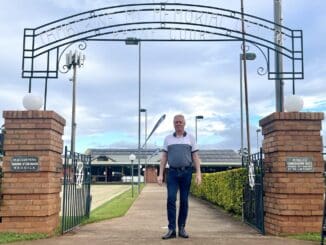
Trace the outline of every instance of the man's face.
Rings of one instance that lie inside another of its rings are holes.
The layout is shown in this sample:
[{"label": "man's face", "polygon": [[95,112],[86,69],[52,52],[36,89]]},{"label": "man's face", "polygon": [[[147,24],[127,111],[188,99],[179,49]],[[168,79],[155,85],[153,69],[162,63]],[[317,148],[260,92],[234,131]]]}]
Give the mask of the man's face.
[{"label": "man's face", "polygon": [[184,131],[185,123],[185,121],[183,117],[175,117],[174,120],[174,127],[176,131]]}]

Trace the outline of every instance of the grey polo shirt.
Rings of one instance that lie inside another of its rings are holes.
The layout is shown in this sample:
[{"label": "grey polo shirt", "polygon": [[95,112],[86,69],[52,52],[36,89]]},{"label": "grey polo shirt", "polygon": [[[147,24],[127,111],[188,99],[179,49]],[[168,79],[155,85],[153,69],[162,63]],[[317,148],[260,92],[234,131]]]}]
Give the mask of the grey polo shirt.
[{"label": "grey polo shirt", "polygon": [[192,153],[193,153],[199,150],[198,149],[195,139],[192,135],[185,132],[183,136],[179,137],[177,137],[175,133],[172,134],[167,136],[164,141],[163,151],[167,153],[167,157],[169,166],[173,167],[177,167],[192,166],[193,159],[192,158]]}]

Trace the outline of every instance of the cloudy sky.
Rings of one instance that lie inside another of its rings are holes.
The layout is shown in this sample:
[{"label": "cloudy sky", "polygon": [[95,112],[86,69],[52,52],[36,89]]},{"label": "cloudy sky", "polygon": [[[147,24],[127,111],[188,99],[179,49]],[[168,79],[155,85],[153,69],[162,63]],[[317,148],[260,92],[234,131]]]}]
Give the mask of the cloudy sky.
[{"label": "cloudy sky", "polygon": [[[166,113],[166,118],[148,142],[149,147],[161,147],[164,136],[173,130],[172,119],[175,114],[182,113],[186,116],[188,132],[195,133],[195,115],[204,115],[204,120],[198,121],[198,142],[201,148],[233,149],[237,151],[240,147],[240,103],[239,80],[239,54],[241,50],[241,42],[142,42],[142,76],[141,105],[148,110],[148,132],[162,115]],[[77,70],[77,136],[76,150],[83,153],[87,148],[116,148],[137,147],[138,125],[138,46],[128,46],[123,42],[88,42],[84,52],[86,56],[85,66]],[[128,1],[88,0],[1,0],[0,19],[0,69],[1,73],[0,82],[0,110],[23,110],[22,99],[28,90],[28,79],[21,79],[21,71],[23,44],[23,28],[34,28],[58,19],[93,9],[126,3],[143,3],[162,2],[153,0]],[[304,43],[304,79],[296,81],[296,93],[302,97],[304,102],[304,111],[315,112],[325,112],[326,108],[326,44],[324,39],[326,35],[325,17],[326,4],[325,0],[283,0],[283,25],[292,29],[303,30]],[[257,136],[256,131],[259,126],[259,120],[275,111],[275,82],[257,74],[257,68],[266,66],[263,56],[258,49],[252,46],[249,51],[257,53],[257,59],[248,63],[249,110],[250,118],[251,144],[255,152],[257,145]],[[72,96],[71,71],[66,74],[59,74],[59,79],[49,79],[47,109],[57,112],[66,119],[64,140],[66,145],[70,144]],[[273,21],[273,0],[244,0],[245,12]],[[231,0],[177,1],[164,1],[171,3],[179,2],[200,4],[240,11],[240,0]],[[44,79],[33,80],[32,92],[44,96]],[[284,90],[286,96],[291,94],[291,82],[286,80]],[[258,145],[262,137],[258,134]],[[257,31],[256,35],[266,35]],[[325,129],[321,133],[326,136]],[[4,119],[0,119],[1,126]]]}]

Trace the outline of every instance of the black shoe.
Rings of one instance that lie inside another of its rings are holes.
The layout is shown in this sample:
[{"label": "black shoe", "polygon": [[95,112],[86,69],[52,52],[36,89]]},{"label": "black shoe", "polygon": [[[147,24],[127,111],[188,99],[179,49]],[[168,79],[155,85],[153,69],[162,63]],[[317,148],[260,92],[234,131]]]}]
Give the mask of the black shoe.
[{"label": "black shoe", "polygon": [[163,236],[162,235],[162,239],[165,239],[163,240],[167,239],[176,238],[176,231],[175,230],[171,230],[169,229],[167,233]]},{"label": "black shoe", "polygon": [[179,237],[185,238],[189,238],[189,236],[185,230],[185,229],[186,228],[182,227],[180,228],[179,229],[179,234],[178,232]]}]

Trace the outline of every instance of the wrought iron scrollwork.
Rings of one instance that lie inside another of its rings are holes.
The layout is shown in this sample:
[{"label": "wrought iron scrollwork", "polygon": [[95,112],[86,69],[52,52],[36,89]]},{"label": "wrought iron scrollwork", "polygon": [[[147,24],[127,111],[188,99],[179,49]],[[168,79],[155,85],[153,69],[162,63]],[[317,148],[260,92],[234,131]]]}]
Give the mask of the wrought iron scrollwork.
[{"label": "wrought iron scrollwork", "polygon": [[[61,66],[60,65],[61,59],[63,55],[64,55],[68,48],[70,48],[72,46],[78,44],[75,42],[73,43],[71,43],[65,47],[62,51],[59,56],[58,61],[59,72],[62,73],[67,73],[69,70],[68,66],[66,65],[68,64],[65,64]],[[84,50],[87,48],[87,44],[86,41],[80,41],[80,42],[77,46],[79,50]]]},{"label": "wrought iron scrollwork", "polygon": [[[268,71],[269,64],[269,60],[264,52],[257,44],[253,43],[250,43],[258,49],[263,56],[266,64],[264,68],[264,66],[259,66],[257,69],[257,74],[261,76],[265,76],[268,73],[269,69]],[[245,52],[248,52],[250,50],[250,46],[248,45],[246,45],[245,50]],[[241,44],[241,50],[243,50],[243,46]]]}]

